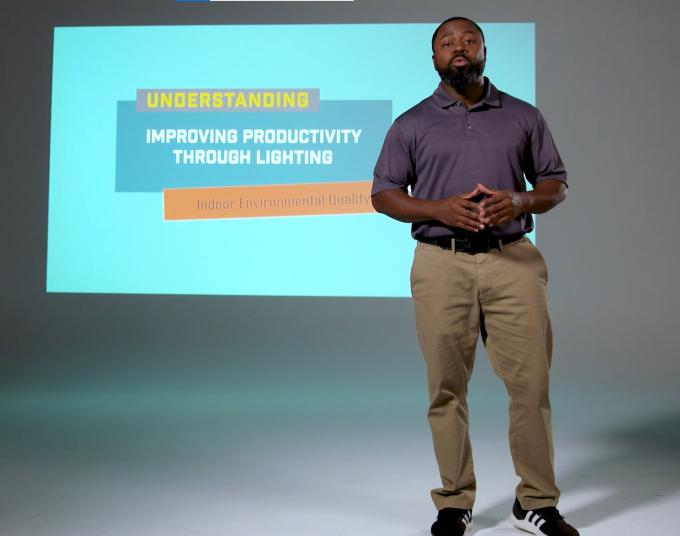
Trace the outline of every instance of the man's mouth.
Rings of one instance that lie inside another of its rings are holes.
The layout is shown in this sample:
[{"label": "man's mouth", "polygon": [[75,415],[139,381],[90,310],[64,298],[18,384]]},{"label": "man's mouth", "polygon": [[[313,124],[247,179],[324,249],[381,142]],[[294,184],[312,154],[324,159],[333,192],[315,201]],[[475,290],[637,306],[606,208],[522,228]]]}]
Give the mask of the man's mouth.
[{"label": "man's mouth", "polygon": [[462,56],[457,56],[459,57],[454,58],[451,63],[456,66],[461,66],[465,65],[469,63],[468,59]]}]

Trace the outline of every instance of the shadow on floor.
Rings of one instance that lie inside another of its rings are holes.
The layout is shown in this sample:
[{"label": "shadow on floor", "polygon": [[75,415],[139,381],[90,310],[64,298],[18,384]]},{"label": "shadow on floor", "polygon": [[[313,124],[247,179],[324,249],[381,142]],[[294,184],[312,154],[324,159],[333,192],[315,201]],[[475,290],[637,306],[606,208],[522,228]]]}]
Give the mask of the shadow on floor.
[{"label": "shadow on floor", "polygon": [[[589,459],[567,473],[558,475],[558,484],[563,492],[574,493],[591,489],[610,490],[593,502],[566,513],[570,522],[579,527],[587,527],[630,510],[640,508],[677,492],[680,488],[680,412],[662,415],[652,415],[645,421],[632,423],[611,429],[602,429],[592,440],[592,445],[598,447],[595,451],[600,453],[604,450],[606,454]],[[476,532],[496,525],[498,521],[507,518],[514,497],[510,496],[475,514]],[[501,534],[505,532],[500,529],[493,534]]]}]

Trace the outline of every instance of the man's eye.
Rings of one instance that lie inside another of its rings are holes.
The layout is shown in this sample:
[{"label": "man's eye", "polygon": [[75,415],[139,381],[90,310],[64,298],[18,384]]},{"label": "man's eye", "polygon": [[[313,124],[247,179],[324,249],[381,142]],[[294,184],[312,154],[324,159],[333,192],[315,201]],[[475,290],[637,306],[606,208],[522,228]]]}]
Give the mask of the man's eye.
[{"label": "man's eye", "polygon": [[442,47],[446,47],[450,46],[450,43],[446,42],[444,43],[442,43]]}]

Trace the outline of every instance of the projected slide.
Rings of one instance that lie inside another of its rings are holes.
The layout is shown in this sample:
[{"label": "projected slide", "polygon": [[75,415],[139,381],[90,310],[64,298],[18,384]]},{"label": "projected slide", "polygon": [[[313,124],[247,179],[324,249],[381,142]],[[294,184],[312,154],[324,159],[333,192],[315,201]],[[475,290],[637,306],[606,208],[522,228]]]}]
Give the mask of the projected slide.
[{"label": "projected slide", "polygon": [[[408,276],[414,245],[409,226],[375,213],[370,202],[372,171],[386,132],[395,117],[432,93],[439,81],[431,63],[430,38],[436,24],[361,24],[353,25],[297,25],[55,28],[54,42],[47,281],[47,291],[62,292],[389,297],[409,296]],[[534,103],[534,24],[483,24],[489,53],[485,72],[498,88]]]}]

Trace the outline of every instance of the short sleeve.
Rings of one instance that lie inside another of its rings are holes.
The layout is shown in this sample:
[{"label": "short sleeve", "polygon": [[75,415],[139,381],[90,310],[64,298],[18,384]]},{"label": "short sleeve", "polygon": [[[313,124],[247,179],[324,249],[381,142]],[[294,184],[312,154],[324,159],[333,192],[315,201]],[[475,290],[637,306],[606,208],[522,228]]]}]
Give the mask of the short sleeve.
[{"label": "short sleeve", "polygon": [[394,122],[388,131],[375,167],[371,195],[389,190],[400,189],[407,193],[407,187],[413,180],[415,168],[413,150],[405,140],[398,122]]},{"label": "short sleeve", "polygon": [[536,122],[530,133],[529,140],[529,144],[525,160],[525,174],[528,181],[534,186],[539,182],[548,179],[553,179],[563,181],[568,187],[566,170],[562,160],[559,154],[550,131],[543,116],[540,111],[536,108]]}]

